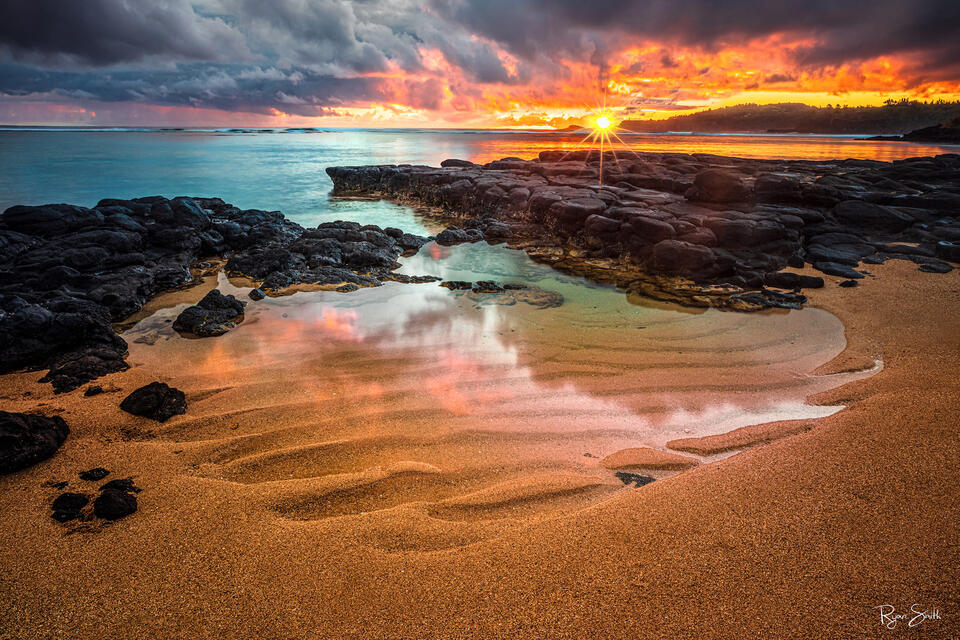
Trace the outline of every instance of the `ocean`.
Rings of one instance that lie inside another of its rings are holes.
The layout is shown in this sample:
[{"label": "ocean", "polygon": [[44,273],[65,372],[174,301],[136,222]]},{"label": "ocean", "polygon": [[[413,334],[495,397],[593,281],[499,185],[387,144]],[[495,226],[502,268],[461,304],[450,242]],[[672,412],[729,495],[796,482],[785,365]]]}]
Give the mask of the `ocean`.
[{"label": "ocean", "polygon": [[[240,207],[282,211],[305,226],[356,212],[351,205],[329,201],[328,194],[332,185],[324,171],[326,166],[389,163],[437,164],[448,157],[484,162],[510,156],[533,158],[543,149],[575,148],[584,136],[557,132],[433,130],[187,130],[28,128],[0,128],[0,212],[11,205],[61,202],[91,206],[103,198],[127,198],[151,195],[175,196],[184,195],[219,197]],[[960,147],[859,140],[849,136],[642,134],[620,136],[631,150],[715,154],[735,156],[821,160],[852,157],[885,160],[957,151]]]}]

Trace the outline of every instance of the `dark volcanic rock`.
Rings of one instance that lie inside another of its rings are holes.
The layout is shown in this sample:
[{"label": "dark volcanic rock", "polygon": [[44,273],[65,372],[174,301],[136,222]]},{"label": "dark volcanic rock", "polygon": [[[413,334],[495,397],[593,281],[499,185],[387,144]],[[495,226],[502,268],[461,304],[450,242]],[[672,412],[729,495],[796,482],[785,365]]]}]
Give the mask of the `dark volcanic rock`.
[{"label": "dark volcanic rock", "polygon": [[739,202],[746,200],[749,196],[749,191],[740,177],[728,171],[721,169],[711,168],[698,172],[694,180],[693,187],[687,194],[688,199],[698,201],[722,203]]},{"label": "dark volcanic rock", "polygon": [[59,522],[65,522],[76,519],[80,516],[82,510],[89,502],[89,497],[83,494],[71,492],[66,492],[57,497],[51,504],[52,514],[50,516]]},{"label": "dark volcanic rock", "polygon": [[435,243],[445,246],[449,246],[462,243],[467,243],[480,241],[484,239],[484,232],[478,229],[463,229],[456,227],[449,227],[437,235],[435,239]]},{"label": "dark volcanic rock", "polygon": [[98,226],[104,222],[104,217],[101,212],[83,207],[65,204],[52,204],[38,207],[30,206],[15,206],[6,210],[3,215],[3,228],[31,236],[48,237],[60,236],[70,232]]},{"label": "dark volcanic rock", "polygon": [[833,262],[815,262],[812,266],[816,269],[827,274],[852,279],[862,279],[864,276],[849,266]]},{"label": "dark volcanic rock", "polygon": [[113,488],[109,488],[102,491],[94,502],[94,512],[97,517],[109,520],[116,520],[131,514],[137,511],[138,505],[136,496],[130,493]]},{"label": "dark volcanic rock", "polygon": [[135,484],[132,478],[125,478],[121,479],[116,479],[104,484],[100,487],[100,491],[115,490],[126,492],[140,493],[141,489],[135,486]]},{"label": "dark volcanic rock", "polygon": [[451,290],[469,290],[473,288],[473,283],[466,281],[445,281],[440,283],[440,286],[444,287]]},{"label": "dark volcanic rock", "polygon": [[654,246],[650,263],[659,271],[668,274],[688,277],[695,281],[707,280],[716,275],[722,268],[718,256],[712,249],[678,240],[663,240]]},{"label": "dark volcanic rock", "polygon": [[[494,220],[511,228],[513,245],[527,251],[534,259],[645,295],[700,306],[712,305],[745,310],[772,306],[794,307],[803,297],[766,290],[764,285],[793,289],[819,285],[820,280],[780,274],[784,266],[802,267],[807,261],[830,273],[856,278],[860,263],[880,263],[888,259],[912,259],[924,270],[941,272],[954,268],[944,261],[959,259],[955,248],[960,242],[960,154],[894,161],[789,161],[728,158],[706,154],[604,153],[602,177],[597,150],[544,151],[531,161],[510,158],[480,166],[454,161],[440,168],[413,165],[327,168],[337,194],[376,195],[439,208],[461,229],[480,228],[490,237]],[[453,230],[437,239],[441,244],[463,241],[463,235]]]},{"label": "dark volcanic rock", "polygon": [[462,281],[446,281],[439,284],[461,295],[466,292],[469,298],[481,304],[514,305],[518,303],[524,303],[539,309],[547,309],[559,307],[565,302],[562,294],[519,283],[499,283],[492,281],[478,281],[474,283]]},{"label": "dark volcanic rock", "polygon": [[175,415],[185,414],[187,406],[184,393],[161,382],[153,382],[134,391],[123,400],[120,405],[121,409],[134,415],[145,417],[162,422]]},{"label": "dark volcanic rock", "polygon": [[442,161],[440,165],[442,167],[476,167],[475,163],[466,160],[456,159],[447,159]]},{"label": "dark volcanic rock", "polygon": [[102,479],[111,473],[108,470],[101,467],[97,467],[86,471],[83,471],[78,474],[81,479],[87,481],[97,481]]},{"label": "dark volcanic rock", "polygon": [[945,260],[960,263],[960,243],[947,241],[940,241],[935,246],[935,251],[937,256]]},{"label": "dark volcanic rock", "polygon": [[632,485],[636,488],[638,488],[655,481],[655,478],[640,474],[628,472],[624,472],[616,472],[615,475],[624,485]]},{"label": "dark volcanic rock", "polygon": [[824,287],[824,282],[823,278],[788,272],[776,272],[765,275],[765,285],[785,289],[804,288],[820,288]]},{"label": "dark volcanic rock", "polygon": [[52,456],[63,443],[69,433],[69,428],[63,419],[58,416],[47,417],[38,415],[14,413],[0,411],[0,474],[11,473],[33,465]]},{"label": "dark volcanic rock", "polygon": [[891,231],[899,231],[911,225],[915,221],[909,215],[888,207],[859,200],[847,200],[836,205],[833,211],[834,215],[840,220],[855,228],[870,230]]},{"label": "dark volcanic rock", "polygon": [[245,303],[239,300],[232,295],[223,295],[217,288],[210,292],[194,306],[189,307],[179,314],[173,324],[173,328],[178,332],[191,334],[201,337],[219,336],[224,334],[234,327],[242,319]]},{"label": "dark volcanic rock", "polygon": [[[295,284],[377,286],[397,265],[397,256],[414,252],[428,240],[393,229],[390,234],[376,226],[337,221],[306,231],[276,211],[242,210],[215,198],[166,198],[157,196],[128,200],[106,199],[93,208],[68,205],[15,206],[0,215],[0,374],[23,369],[49,369],[41,381],[50,382],[57,393],[70,391],[96,378],[126,369],[127,344],[111,326],[139,310],[152,295],[194,283],[190,268],[202,258],[230,256],[227,271],[251,278],[273,293]],[[218,299],[215,304],[198,304],[179,319],[178,329],[198,335],[217,335],[243,314],[234,304]]]}]

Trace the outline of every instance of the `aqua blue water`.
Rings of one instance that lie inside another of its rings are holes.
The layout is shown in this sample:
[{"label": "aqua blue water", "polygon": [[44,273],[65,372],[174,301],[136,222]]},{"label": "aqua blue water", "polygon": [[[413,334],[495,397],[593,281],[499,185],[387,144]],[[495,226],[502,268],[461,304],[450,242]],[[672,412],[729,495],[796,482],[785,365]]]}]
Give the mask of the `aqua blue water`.
[{"label": "aqua blue water", "polygon": [[[0,130],[0,212],[11,205],[62,202],[91,206],[105,197],[124,198],[152,195],[186,195],[220,197],[240,207],[279,210],[306,226],[341,217],[369,223],[375,207],[328,199],[331,183],[324,171],[326,166],[383,163],[416,163],[436,165],[445,158],[458,157],[483,162],[508,156],[534,157],[543,149],[575,147],[583,136],[573,134],[509,132],[384,130],[353,130],[302,132],[144,131],[6,130]],[[943,153],[947,148],[891,142],[860,141],[847,137],[801,136],[636,135],[623,137],[634,150],[701,152],[740,156],[820,159],[858,157],[884,159]]]}]

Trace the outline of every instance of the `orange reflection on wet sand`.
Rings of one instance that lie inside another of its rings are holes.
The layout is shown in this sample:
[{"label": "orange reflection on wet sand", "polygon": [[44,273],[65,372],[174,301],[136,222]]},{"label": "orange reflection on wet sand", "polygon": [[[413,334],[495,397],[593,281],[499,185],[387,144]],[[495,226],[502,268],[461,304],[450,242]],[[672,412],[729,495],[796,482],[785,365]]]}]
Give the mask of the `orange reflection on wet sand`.
[{"label": "orange reflection on wet sand", "polygon": [[[489,524],[462,521],[463,509],[449,506],[486,491],[492,496],[523,486],[520,512],[535,517],[593,504],[624,486],[599,460],[636,446],[665,449],[667,442],[716,434],[771,420],[808,419],[833,413],[837,408],[806,406],[804,398],[862,375],[827,377],[809,374],[843,349],[843,326],[831,315],[815,309],[767,314],[684,313],[667,306],[635,307],[614,290],[565,291],[568,301],[558,308],[482,305],[435,285],[389,284],[347,294],[325,290],[250,303],[243,323],[224,336],[206,339],[177,338],[165,319],[176,315],[182,304],[145,319],[125,334],[131,345],[131,362],[187,392],[189,413],[155,429],[158,436],[193,450],[195,473],[263,487],[265,499],[284,517],[306,520],[376,515],[357,524],[370,544],[392,548],[440,548],[489,535]],[[374,533],[395,508],[414,511],[401,538]],[[440,513],[459,521],[453,538],[432,539],[422,526],[432,526]],[[134,341],[151,330],[165,337],[151,345]],[[635,469],[659,478],[678,471]],[[556,486],[571,487],[569,497],[558,499]],[[729,453],[696,455],[702,463]],[[244,295],[222,279],[220,290]]]}]

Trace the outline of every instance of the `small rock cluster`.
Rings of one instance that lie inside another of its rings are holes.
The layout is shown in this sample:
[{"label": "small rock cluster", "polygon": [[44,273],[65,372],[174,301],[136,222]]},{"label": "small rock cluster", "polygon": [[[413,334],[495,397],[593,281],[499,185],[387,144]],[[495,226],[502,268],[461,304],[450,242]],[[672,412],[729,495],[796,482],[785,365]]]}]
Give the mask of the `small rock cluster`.
[{"label": "small rock cluster", "polygon": [[[603,262],[617,274],[617,284],[652,295],[660,293],[687,303],[745,309],[773,306],[798,307],[806,299],[795,291],[824,285],[821,278],[796,274],[783,269],[809,264],[824,273],[851,279],[863,278],[861,263],[878,263],[893,258],[913,261],[924,271],[947,273],[960,258],[960,154],[951,154],[886,163],[866,160],[818,161],[751,160],[703,154],[606,153],[600,187],[600,154],[595,151],[544,151],[534,160],[507,158],[480,166],[463,160],[446,160],[438,168],[412,165],[327,168],[337,194],[376,195],[440,208],[450,217],[482,222],[473,226],[506,225],[533,257],[571,271],[589,272]],[[446,242],[459,242],[464,231],[441,234]]]},{"label": "small rock cluster", "polygon": [[[94,516],[109,521],[120,519],[137,511],[138,505],[136,494],[141,491],[130,478],[109,481],[99,488],[99,495],[94,499],[92,513],[83,511],[91,501],[87,494],[76,492],[63,492],[51,504],[51,517],[59,522],[63,523],[78,519],[89,520]],[[110,472],[99,467],[91,470],[78,473],[82,481],[97,481],[103,479]],[[58,485],[66,486],[66,482]]]},{"label": "small rock cluster", "polygon": [[471,299],[484,304],[494,304],[502,306],[509,306],[521,302],[540,309],[547,309],[561,306],[565,300],[561,294],[545,290],[538,287],[517,283],[505,283],[501,284],[493,281],[479,281],[475,282],[461,281],[443,281],[439,285],[457,293],[466,293]]},{"label": "small rock cluster", "polygon": [[294,284],[309,284],[335,286],[348,285],[359,287],[379,286],[385,280],[390,280],[392,271],[400,266],[396,259],[402,255],[415,253],[430,239],[405,233],[400,229],[358,224],[354,222],[338,221],[323,223],[312,229],[305,230],[292,242],[267,242],[233,254],[227,262],[226,270],[229,275],[245,277],[260,283],[259,289],[266,294],[277,293]]}]

